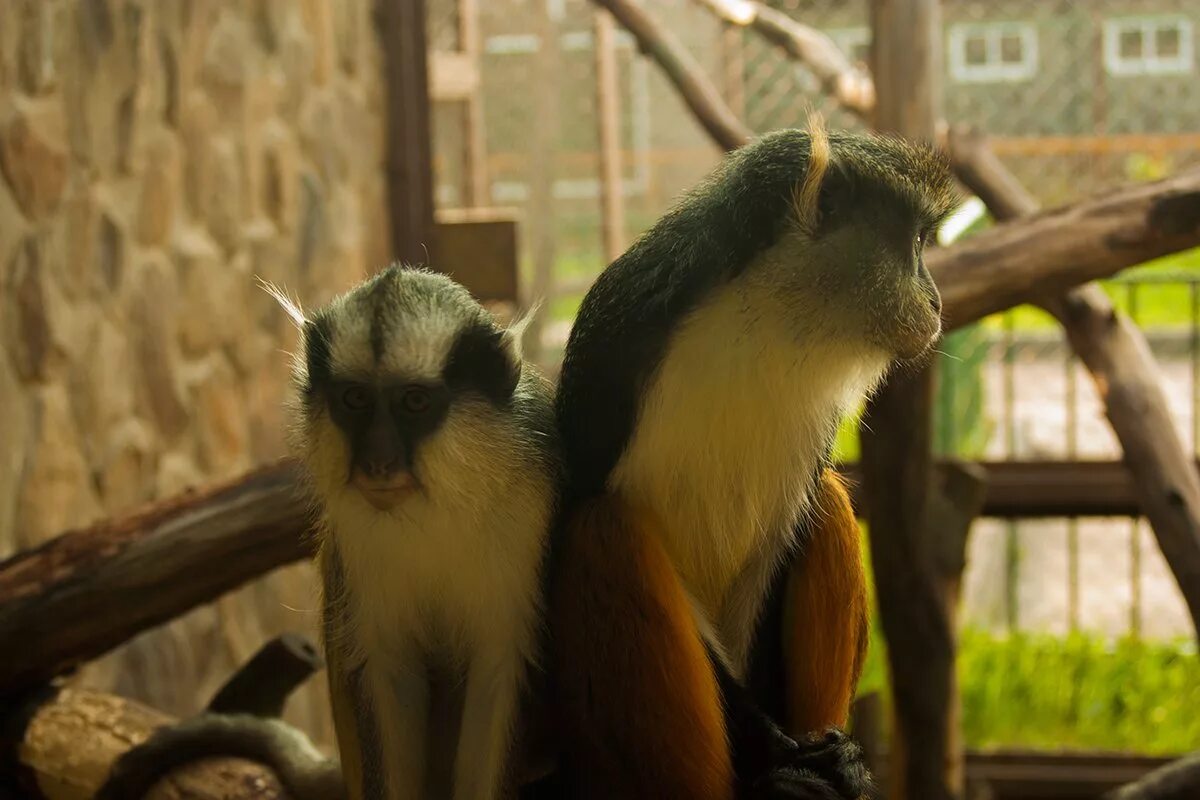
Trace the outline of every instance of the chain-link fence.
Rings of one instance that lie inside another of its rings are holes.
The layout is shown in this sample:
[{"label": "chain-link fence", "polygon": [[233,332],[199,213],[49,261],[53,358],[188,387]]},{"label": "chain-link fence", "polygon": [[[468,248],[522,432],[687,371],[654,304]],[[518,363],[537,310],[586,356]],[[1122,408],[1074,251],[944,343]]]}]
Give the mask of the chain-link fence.
[{"label": "chain-link fence", "polygon": [[[1001,159],[1046,206],[1070,202],[1118,183],[1156,178],[1200,162],[1200,83],[1196,77],[1200,6],[1188,0],[944,0],[943,107],[949,123],[971,123],[988,132]],[[477,14],[481,95],[486,203],[519,209],[527,277],[535,271],[534,243],[548,241],[552,262],[552,296],[548,359],[563,341],[579,296],[602,266],[598,94],[593,5],[583,0],[429,0],[429,33],[433,48],[462,49],[463,13]],[[1159,636],[1186,634],[1189,623],[1182,601],[1143,521],[1087,519],[1008,523],[984,520],[976,528],[965,586],[964,620],[987,626],[1064,630],[1078,627]],[[1023,308],[984,321],[944,341],[936,443],[942,454],[991,459],[1116,459],[1120,455],[1092,385],[1049,318]],[[643,230],[716,163],[720,154],[651,60],[639,54],[631,37],[618,30],[615,47],[620,177],[625,241]],[[698,0],[648,0],[643,4],[689,49],[738,115],[756,132],[803,125],[810,109],[820,110],[832,126],[858,128],[862,123],[823,96],[816,78],[752,31],[723,24]],[[1112,288],[1113,297],[1149,331],[1181,432],[1195,442],[1199,255],[1186,253]],[[829,35],[853,62],[869,63],[870,35],[867,0],[775,0],[770,4]],[[444,207],[468,205],[469,152],[462,103],[439,103],[435,112],[435,167],[439,203]]]}]

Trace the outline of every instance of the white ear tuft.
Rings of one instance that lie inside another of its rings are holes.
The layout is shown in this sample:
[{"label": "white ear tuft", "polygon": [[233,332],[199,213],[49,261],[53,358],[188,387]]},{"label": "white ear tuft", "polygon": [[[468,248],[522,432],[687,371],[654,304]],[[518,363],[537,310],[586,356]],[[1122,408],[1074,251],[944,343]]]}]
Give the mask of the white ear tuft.
[{"label": "white ear tuft", "polygon": [[542,302],[538,301],[531,306],[525,313],[513,321],[506,329],[504,335],[504,341],[507,348],[512,355],[515,361],[520,362],[523,356],[523,343],[524,337],[530,325],[541,309]]},{"label": "white ear tuft", "polygon": [[274,284],[257,276],[257,281],[260,287],[270,295],[279,305],[292,322],[298,329],[302,329],[307,320],[299,304],[290,297],[287,292]]}]

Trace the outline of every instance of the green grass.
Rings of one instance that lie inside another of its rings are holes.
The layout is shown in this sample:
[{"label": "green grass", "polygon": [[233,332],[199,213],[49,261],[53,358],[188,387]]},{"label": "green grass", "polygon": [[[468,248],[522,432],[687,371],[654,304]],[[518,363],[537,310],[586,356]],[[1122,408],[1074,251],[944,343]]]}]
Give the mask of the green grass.
[{"label": "green grass", "polygon": [[[1113,641],[1097,635],[1078,633],[1063,637],[1027,633],[1001,636],[969,628],[960,633],[958,664],[964,741],[970,748],[1023,747],[1047,749],[1105,750],[1170,755],[1200,749],[1200,662],[1193,642]],[[886,691],[886,655],[878,627],[872,629],[872,650],[858,691]]]}]

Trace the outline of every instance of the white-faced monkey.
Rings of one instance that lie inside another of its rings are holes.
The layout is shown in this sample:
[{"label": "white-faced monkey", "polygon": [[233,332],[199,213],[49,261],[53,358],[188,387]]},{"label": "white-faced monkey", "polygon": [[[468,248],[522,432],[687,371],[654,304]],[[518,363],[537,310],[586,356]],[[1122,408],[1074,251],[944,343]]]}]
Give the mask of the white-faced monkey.
[{"label": "white-faced monkey", "polygon": [[324,583],[324,635],[335,721],[344,774],[351,798],[488,800],[513,794],[520,776],[512,764],[520,710],[541,627],[542,571],[559,470],[548,384],[520,359],[517,329],[501,330],[465,289],[442,275],[392,266],[303,323],[304,354],[297,377],[299,449],[324,513],[320,565]]},{"label": "white-faced monkey", "polygon": [[542,626],[543,572],[560,473],[550,385],[520,357],[521,324],[502,330],[464,288],[443,275],[393,265],[308,317],[274,291],[302,330],[292,407],[294,446],[306,468],[321,512],[319,565],[323,580],[322,624],[340,762],[323,759],[303,735],[277,720],[211,712],[164,731],[121,759],[101,794],[106,800],[136,800],[173,765],[216,754],[249,757],[271,765],[297,800],[489,800],[513,796],[528,774],[522,718],[529,705]]},{"label": "white-faced monkey", "polygon": [[922,260],[922,250],[953,203],[953,184],[944,163],[933,152],[890,138],[825,132],[818,123],[812,130],[773,133],[738,151],[603,272],[584,299],[565,352],[556,410],[566,469],[566,487],[554,547],[549,600],[554,693],[572,796],[591,798],[725,800],[736,797],[855,798],[868,788],[859,748],[843,733],[866,642],[867,606],[857,526],[843,486],[829,468],[834,435],[843,416],[877,384],[893,362],[923,355],[940,333],[940,297]]}]

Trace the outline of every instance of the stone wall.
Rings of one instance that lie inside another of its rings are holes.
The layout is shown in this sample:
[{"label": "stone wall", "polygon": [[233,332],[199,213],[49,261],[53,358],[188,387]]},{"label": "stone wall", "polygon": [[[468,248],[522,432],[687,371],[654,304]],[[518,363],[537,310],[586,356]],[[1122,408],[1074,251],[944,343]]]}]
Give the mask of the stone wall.
[{"label": "stone wall", "polygon": [[[245,469],[283,454],[281,406],[294,334],[278,309],[255,284],[256,276],[277,282],[311,305],[345,289],[388,256],[382,164],[382,95],[369,0],[238,0],[191,2],[180,0],[6,0],[0,22],[0,558],[61,532]],[[316,594],[308,566],[290,568],[143,637],[84,671],[78,680],[140,698],[177,714],[193,711],[265,638],[282,629],[312,630]],[[328,730],[319,687],[293,702],[289,718],[311,730]]]}]

